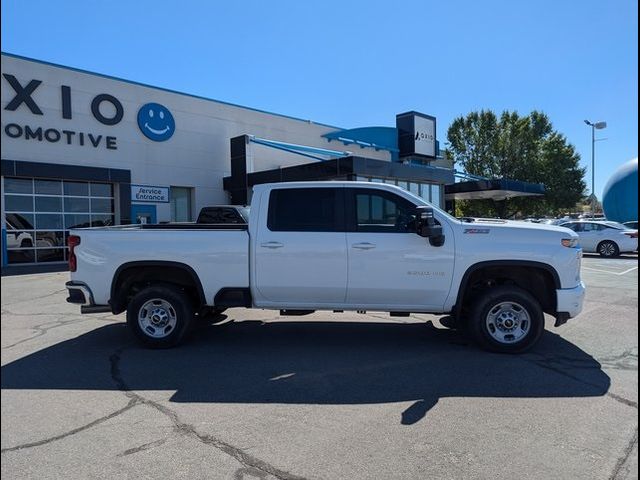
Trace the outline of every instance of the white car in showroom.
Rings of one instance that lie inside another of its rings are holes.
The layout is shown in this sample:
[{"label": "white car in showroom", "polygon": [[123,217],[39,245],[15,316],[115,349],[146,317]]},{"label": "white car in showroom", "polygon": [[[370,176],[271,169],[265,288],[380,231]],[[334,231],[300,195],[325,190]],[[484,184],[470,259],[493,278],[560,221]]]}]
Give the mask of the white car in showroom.
[{"label": "white car in showroom", "polygon": [[578,234],[580,245],[585,253],[597,253],[604,257],[616,257],[622,253],[635,252],[638,248],[638,231],[631,229],[624,225],[613,221],[593,221],[578,220],[566,222],[559,226],[571,229]]}]

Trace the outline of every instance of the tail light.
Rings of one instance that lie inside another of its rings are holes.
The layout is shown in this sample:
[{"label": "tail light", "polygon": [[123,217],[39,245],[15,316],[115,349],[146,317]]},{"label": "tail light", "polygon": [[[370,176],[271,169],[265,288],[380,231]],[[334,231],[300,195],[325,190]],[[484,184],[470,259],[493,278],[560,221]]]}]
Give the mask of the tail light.
[{"label": "tail light", "polygon": [[638,231],[625,231],[623,233],[631,238],[638,238]]},{"label": "tail light", "polygon": [[68,263],[70,272],[75,272],[77,269],[77,259],[75,253],[75,247],[79,245],[81,241],[80,237],[76,235],[70,235],[67,241],[69,249],[68,258]]}]

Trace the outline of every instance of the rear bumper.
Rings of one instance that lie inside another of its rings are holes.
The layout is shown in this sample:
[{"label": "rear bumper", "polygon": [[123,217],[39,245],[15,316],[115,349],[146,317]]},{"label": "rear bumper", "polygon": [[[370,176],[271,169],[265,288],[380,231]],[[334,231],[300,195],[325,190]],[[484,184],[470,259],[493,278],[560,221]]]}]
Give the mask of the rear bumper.
[{"label": "rear bumper", "polygon": [[110,312],[111,310],[110,306],[106,305],[96,305],[94,302],[92,293],[89,287],[85,283],[74,281],[70,281],[65,284],[69,294],[66,300],[69,303],[81,305],[81,313],[95,313]]},{"label": "rear bumper", "polygon": [[578,286],[570,289],[560,289],[556,290],[557,302],[557,306],[556,310],[558,313],[558,318],[562,317],[566,320],[566,319],[575,317],[582,311],[585,294],[585,286],[582,281]]},{"label": "rear bumper", "polygon": [[638,250],[638,239],[636,236],[635,238],[631,237],[629,239],[623,242],[620,242],[620,253],[634,252]]}]

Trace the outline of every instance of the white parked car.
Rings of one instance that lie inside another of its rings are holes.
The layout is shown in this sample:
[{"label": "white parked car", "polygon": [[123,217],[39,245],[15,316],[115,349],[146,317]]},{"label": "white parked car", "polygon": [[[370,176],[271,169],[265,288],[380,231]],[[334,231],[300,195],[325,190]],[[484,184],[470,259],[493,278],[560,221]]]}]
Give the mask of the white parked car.
[{"label": "white parked car", "polygon": [[579,220],[561,224],[560,226],[568,228],[576,232],[579,236],[580,245],[585,253],[597,253],[604,257],[617,257],[620,253],[633,252],[638,249],[638,231],[629,228],[622,224],[611,221],[589,221]]},{"label": "white parked car", "polygon": [[550,225],[558,225],[571,221],[571,217],[562,217],[564,218],[556,219],[544,219],[540,222],[541,224]]},{"label": "white parked car", "polygon": [[8,248],[28,248],[34,246],[34,240],[32,234],[29,232],[23,230],[33,230],[33,226],[21,215],[12,213],[8,213],[6,216],[6,229],[7,227],[6,239]]},{"label": "white parked car", "polygon": [[624,225],[628,228],[637,230],[638,228],[638,221],[636,220],[637,221],[632,221],[624,222],[623,225]]}]

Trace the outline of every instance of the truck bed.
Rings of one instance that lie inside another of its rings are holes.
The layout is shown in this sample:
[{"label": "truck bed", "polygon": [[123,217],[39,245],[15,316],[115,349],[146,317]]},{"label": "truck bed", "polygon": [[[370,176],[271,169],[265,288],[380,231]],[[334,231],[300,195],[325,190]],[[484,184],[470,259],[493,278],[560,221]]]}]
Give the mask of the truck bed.
[{"label": "truck bed", "polygon": [[216,293],[222,288],[231,286],[239,288],[249,288],[249,236],[247,224],[213,224],[175,223],[171,224],[145,224],[79,229],[74,229],[69,233],[80,237],[80,243],[75,249],[78,267],[71,275],[72,279],[81,279],[93,286],[94,301],[98,305],[107,305],[111,296],[111,284],[116,272],[130,265],[182,264],[190,268],[201,282],[207,304],[211,304]]}]

